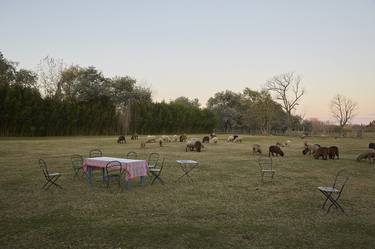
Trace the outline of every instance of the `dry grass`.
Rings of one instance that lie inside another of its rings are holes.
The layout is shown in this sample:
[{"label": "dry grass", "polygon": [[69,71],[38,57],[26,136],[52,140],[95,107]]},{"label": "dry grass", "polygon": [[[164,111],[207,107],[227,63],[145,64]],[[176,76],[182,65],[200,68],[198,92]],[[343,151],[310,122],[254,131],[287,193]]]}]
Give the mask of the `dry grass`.
[{"label": "dry grass", "polygon": [[[358,163],[354,159],[361,149],[365,149],[369,142],[365,139],[354,139],[312,138],[310,142],[325,145],[337,145],[340,149],[340,160],[316,160],[301,154],[303,142],[300,138],[245,136],[241,144],[227,144],[221,136],[218,145],[209,144],[202,153],[185,152],[184,143],[168,143],[160,148],[158,144],[147,144],[146,149],[140,149],[140,142],[128,140],[128,144],[116,144],[116,137],[76,137],[60,138],[0,139],[1,195],[0,209],[1,213],[0,248],[375,248],[375,166],[365,162]],[[139,186],[138,181],[132,182],[130,191],[120,192],[115,185],[108,191],[100,182],[98,173],[93,189],[89,190],[85,178],[73,178],[69,155],[77,153],[87,156],[89,150],[99,147],[106,156],[123,156],[134,149],[145,160],[149,152],[159,152],[168,162],[162,177],[167,183],[163,186],[159,184]],[[268,145],[289,139],[293,141],[289,147],[284,148],[285,158],[275,158],[276,177],[273,182],[260,183],[259,169],[251,149],[253,143],[259,143],[264,150]],[[320,209],[323,199],[316,186],[331,184],[335,173],[342,168],[348,169],[352,176],[343,194],[342,201],[346,214],[334,209],[328,215]],[[53,170],[65,173],[61,180],[64,190],[53,189],[48,191],[40,190],[43,179],[37,163],[37,158],[44,158]],[[175,159],[191,159],[200,161],[200,167],[191,174],[195,182],[191,184],[185,180],[174,182],[181,173]]]}]

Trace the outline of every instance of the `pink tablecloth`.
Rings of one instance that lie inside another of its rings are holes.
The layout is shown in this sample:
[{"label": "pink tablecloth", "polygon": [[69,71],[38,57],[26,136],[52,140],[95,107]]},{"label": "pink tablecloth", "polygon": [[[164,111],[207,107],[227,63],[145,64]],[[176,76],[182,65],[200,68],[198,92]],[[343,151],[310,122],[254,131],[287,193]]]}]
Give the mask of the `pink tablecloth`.
[{"label": "pink tablecloth", "polygon": [[83,165],[83,169],[86,173],[89,167],[94,169],[98,169],[105,168],[108,162],[113,161],[119,161],[122,165],[124,169],[128,172],[127,177],[129,179],[141,176],[146,176],[148,168],[146,160],[137,160],[120,158],[108,157],[97,157],[93,158],[88,158],[84,159]]}]

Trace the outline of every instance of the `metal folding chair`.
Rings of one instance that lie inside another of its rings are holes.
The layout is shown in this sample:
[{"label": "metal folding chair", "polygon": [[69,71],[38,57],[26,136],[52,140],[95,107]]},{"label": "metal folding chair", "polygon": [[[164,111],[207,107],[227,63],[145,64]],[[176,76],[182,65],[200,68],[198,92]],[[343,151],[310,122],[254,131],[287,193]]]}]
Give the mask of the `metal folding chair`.
[{"label": "metal folding chair", "polygon": [[183,173],[176,181],[176,182],[180,180],[182,178],[186,176],[186,178],[189,180],[187,181],[193,182],[193,180],[190,175],[189,173],[197,167],[198,167],[199,163],[197,161],[191,160],[176,160],[176,161],[180,166],[180,167],[183,172]]},{"label": "metal folding chair", "polygon": [[151,180],[151,185],[157,180],[163,185],[164,185],[164,181],[160,178],[160,176],[164,166],[165,159],[163,158],[160,168],[155,168],[157,167],[151,168],[150,167],[149,171],[153,177],[152,182]]},{"label": "metal folding chair", "polygon": [[121,187],[121,183],[125,180],[126,176],[126,171],[122,166],[121,162],[117,161],[110,161],[112,162],[108,162],[105,168],[105,175],[103,179],[105,181],[107,189],[108,187],[109,189],[110,183],[113,179],[114,180],[118,181],[119,186]]},{"label": "metal folding chair", "polygon": [[148,167],[149,169],[151,168],[155,168],[157,164],[160,157],[159,153],[150,153],[147,160]]},{"label": "metal folding chair", "polygon": [[346,183],[349,179],[349,175],[347,171],[344,169],[337,171],[337,173],[332,187],[318,187],[319,191],[325,196],[325,200],[322,206],[322,209],[324,209],[326,204],[328,200],[332,203],[331,204],[327,210],[327,214],[329,212],[331,207],[335,205],[335,208],[339,208],[343,213],[345,211],[344,210],[340,204],[338,202]]},{"label": "metal folding chair", "polygon": [[46,162],[42,159],[39,159],[39,165],[42,170],[44,176],[46,181],[42,187],[42,189],[47,190],[52,186],[55,186],[60,188],[61,189],[63,188],[58,184],[56,182],[59,178],[61,175],[61,173],[56,173],[58,172],[53,173],[49,173]]},{"label": "metal folding chair", "polygon": [[102,151],[99,149],[92,149],[91,151],[90,149],[89,156],[90,158],[95,157],[102,157]]},{"label": "metal folding chair", "polygon": [[129,159],[137,159],[138,156],[136,152],[132,151],[131,151],[127,153],[126,158]]},{"label": "metal folding chair", "polygon": [[258,162],[260,169],[262,183],[264,181],[264,177],[270,177],[272,181],[275,173],[275,171],[273,168],[272,158],[267,156],[261,156],[258,158]]},{"label": "metal folding chair", "polygon": [[82,174],[84,174],[83,169],[83,158],[82,156],[78,154],[75,154],[71,156],[71,162],[74,174],[76,174],[73,176],[79,176],[79,174],[82,170]]}]

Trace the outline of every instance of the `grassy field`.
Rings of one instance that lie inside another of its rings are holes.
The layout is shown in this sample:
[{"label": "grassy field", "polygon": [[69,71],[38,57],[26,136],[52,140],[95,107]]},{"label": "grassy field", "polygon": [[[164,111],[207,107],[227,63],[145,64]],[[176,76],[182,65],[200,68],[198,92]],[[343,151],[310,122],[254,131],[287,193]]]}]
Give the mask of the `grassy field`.
[{"label": "grassy field", "polygon": [[[1,227],[0,232],[0,248],[375,248],[375,166],[364,161],[359,163],[354,160],[359,152],[367,148],[370,139],[332,138],[309,138],[309,142],[324,145],[337,145],[340,150],[340,160],[315,160],[309,156],[302,156],[303,141],[299,138],[244,136],[242,144],[230,144],[221,136],[218,144],[208,144],[203,152],[185,152],[184,143],[169,143],[160,148],[158,144],[147,144],[146,149],[141,149],[138,142],[128,140],[128,144],[117,144],[115,137],[20,138],[0,139],[0,146],[0,198]],[[139,186],[138,180],[131,182],[131,190],[121,192],[114,183],[109,191],[102,184],[96,172],[93,189],[89,190],[85,177],[74,178],[70,163],[70,155],[76,153],[86,156],[92,148],[100,148],[105,156],[122,157],[132,150],[138,152],[140,158],[146,159],[149,152],[159,152],[168,162],[161,177],[167,182],[164,186],[158,183],[150,185],[148,180],[144,186]],[[288,139],[292,141],[289,147],[283,148],[286,156],[273,159],[277,175],[272,182],[261,183],[259,169],[256,158],[251,152],[252,143],[260,143],[264,149],[270,145]],[[320,207],[324,198],[316,187],[332,184],[335,173],[342,168],[348,169],[351,176],[341,200],[346,213],[333,209],[327,215]],[[44,180],[38,165],[38,158],[44,158],[51,170],[65,173],[59,181],[64,189],[40,190]],[[175,159],[191,159],[200,161],[200,167],[191,173],[195,183],[184,181],[174,182],[182,172],[176,163]]]}]

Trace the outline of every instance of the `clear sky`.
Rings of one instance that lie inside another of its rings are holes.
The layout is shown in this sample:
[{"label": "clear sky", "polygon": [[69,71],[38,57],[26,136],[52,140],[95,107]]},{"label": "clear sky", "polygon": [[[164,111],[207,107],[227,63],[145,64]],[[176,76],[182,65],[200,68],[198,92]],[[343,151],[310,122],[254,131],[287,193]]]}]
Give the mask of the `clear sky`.
[{"label": "clear sky", "polygon": [[129,75],[152,88],[155,100],[169,100],[181,96],[199,99],[203,106],[214,93],[228,89],[240,93],[246,86],[258,91],[271,76],[292,71],[302,76],[306,94],[296,113],[304,114],[305,118],[314,117],[324,120],[330,119],[329,104],[334,95],[343,94],[358,102],[359,110],[355,123],[366,123],[375,118],[375,0],[315,0],[203,1],[160,1],[88,1],[78,0],[72,1],[36,0],[30,1],[0,0],[0,49],[8,59],[20,62],[20,67],[34,70],[40,59],[46,56],[64,59],[66,64],[92,65],[103,71],[106,76]]}]

